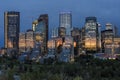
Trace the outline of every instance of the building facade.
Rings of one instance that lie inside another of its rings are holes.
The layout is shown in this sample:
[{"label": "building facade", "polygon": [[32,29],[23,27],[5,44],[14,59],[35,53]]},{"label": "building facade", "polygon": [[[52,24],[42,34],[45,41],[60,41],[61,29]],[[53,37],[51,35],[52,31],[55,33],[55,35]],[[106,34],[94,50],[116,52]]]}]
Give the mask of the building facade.
[{"label": "building facade", "polygon": [[60,20],[59,25],[59,27],[63,27],[66,28],[66,35],[71,35],[72,23],[72,16],[71,12],[61,12],[59,16],[59,22]]},{"label": "building facade", "polygon": [[[47,46],[48,44],[47,48],[48,46],[48,53],[51,54],[51,53],[56,55],[59,54],[61,51],[60,52],[60,47],[62,47],[63,41],[63,39],[59,37],[54,37],[56,38],[53,38],[49,40]],[[56,54],[56,53],[57,53],[57,54]]]},{"label": "building facade", "polygon": [[113,29],[113,25],[110,23],[106,23],[106,30],[112,30]]},{"label": "building facade", "polygon": [[19,50],[20,54],[21,52],[25,52],[26,50],[26,33],[25,32],[21,32],[20,34],[19,32]]},{"label": "building facade", "polygon": [[98,40],[98,26],[96,17],[88,17],[86,18],[85,27],[85,48],[87,52],[96,52],[98,48],[98,44],[97,46]]},{"label": "building facade", "polygon": [[69,36],[65,36],[64,41],[63,39],[62,51],[60,55],[59,60],[63,62],[73,62],[74,60],[74,44],[73,37]]},{"label": "building facade", "polygon": [[66,28],[64,27],[59,27],[58,30],[58,36],[61,37],[65,37],[66,33]]},{"label": "building facade", "polygon": [[47,53],[47,48],[48,34],[48,14],[44,14],[40,15],[40,16],[37,21],[37,23],[35,23],[33,27],[33,31],[36,33],[35,37],[35,41],[40,42],[41,46],[41,51],[43,54]]},{"label": "building facade", "polygon": [[30,51],[30,49],[34,48],[34,43],[35,45],[34,40],[34,34],[33,30],[27,30],[26,35],[26,42],[25,40],[26,44],[26,50],[29,51]]},{"label": "building facade", "polygon": [[7,48],[14,49],[18,49],[19,39],[20,25],[20,13],[19,12],[11,11],[7,11],[9,12],[5,12],[4,15],[4,41],[5,39],[4,44],[5,48],[6,48],[9,49]]},{"label": "building facade", "polygon": [[59,29],[55,27],[52,29],[52,33],[51,38],[55,38],[59,36],[58,30]]},{"label": "building facade", "polygon": [[101,32],[101,41],[102,47],[101,45],[102,49],[102,52],[105,52],[105,49],[106,45],[112,44],[114,40],[114,36],[115,38],[113,27],[111,23],[107,23],[106,25],[106,29],[102,31]]},{"label": "building facade", "polygon": [[73,37],[74,45],[74,52],[75,56],[79,55],[79,51],[81,43],[80,45],[80,43],[81,39],[80,41],[81,37],[81,32],[79,28],[75,28],[75,26],[71,32],[71,36]]}]

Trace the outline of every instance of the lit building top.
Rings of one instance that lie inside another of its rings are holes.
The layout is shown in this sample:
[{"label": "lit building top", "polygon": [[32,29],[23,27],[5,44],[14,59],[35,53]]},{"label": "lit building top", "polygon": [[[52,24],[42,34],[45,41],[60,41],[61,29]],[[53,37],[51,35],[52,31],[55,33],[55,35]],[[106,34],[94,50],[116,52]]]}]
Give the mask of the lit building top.
[{"label": "lit building top", "polygon": [[113,25],[111,23],[107,23],[106,26],[106,30],[112,30],[113,29]]},{"label": "lit building top", "polygon": [[86,22],[97,22],[97,21],[96,17],[86,17]]},{"label": "lit building top", "polygon": [[35,31],[35,29],[38,24],[38,20],[35,20],[32,24],[33,31]]}]

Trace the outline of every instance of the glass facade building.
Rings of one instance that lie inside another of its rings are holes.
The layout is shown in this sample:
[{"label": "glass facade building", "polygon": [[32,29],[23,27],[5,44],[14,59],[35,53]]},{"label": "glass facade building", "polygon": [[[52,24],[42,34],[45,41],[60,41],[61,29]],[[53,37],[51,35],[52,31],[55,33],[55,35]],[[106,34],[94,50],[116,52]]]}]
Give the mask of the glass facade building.
[{"label": "glass facade building", "polygon": [[38,17],[37,23],[34,27],[33,29],[34,29],[35,34],[34,38],[35,36],[35,41],[40,42],[41,46],[41,53],[44,53],[42,54],[47,53],[47,48],[48,34],[48,14],[43,14],[41,15],[40,15],[39,19]]},{"label": "glass facade building", "polygon": [[97,21],[96,17],[88,17],[86,18],[85,29],[85,47],[86,51],[90,51],[91,53],[91,51],[96,52],[98,47],[97,42],[98,44],[98,28]]},{"label": "glass facade building", "polygon": [[60,20],[59,25],[59,27],[65,27],[66,29],[66,35],[71,35],[72,23],[72,16],[71,12],[61,12],[59,16],[59,22]]},{"label": "glass facade building", "polygon": [[20,13],[18,12],[12,11],[8,11],[10,12],[5,12],[4,15],[4,41],[5,39],[4,43],[4,47],[6,48],[10,48],[13,49],[11,48],[17,49],[18,49],[19,44],[18,46],[19,42],[19,38],[20,24]]}]

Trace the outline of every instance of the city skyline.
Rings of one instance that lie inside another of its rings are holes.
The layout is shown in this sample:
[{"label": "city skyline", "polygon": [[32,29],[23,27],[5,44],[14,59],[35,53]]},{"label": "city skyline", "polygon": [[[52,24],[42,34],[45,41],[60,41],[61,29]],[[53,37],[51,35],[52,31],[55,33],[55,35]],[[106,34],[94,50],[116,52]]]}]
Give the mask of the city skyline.
[{"label": "city skyline", "polygon": [[[120,17],[119,12],[120,14],[119,7],[120,7],[119,3],[120,1],[118,0],[115,1],[111,0],[103,0],[99,1],[95,0],[90,2],[91,1],[85,0],[78,1],[80,0],[72,1],[65,1],[62,4],[63,0],[53,0],[50,2],[47,0],[42,1],[38,0],[32,1],[26,1],[27,4],[24,4],[26,3],[22,0],[22,1],[11,0],[13,1],[5,0],[7,1],[1,1],[0,6],[1,7],[0,14],[0,31],[1,29],[0,36],[0,47],[3,47],[4,41],[4,12],[7,11],[19,11],[21,13],[20,18],[21,18],[20,23],[20,28],[22,32],[24,32],[28,29],[32,29],[32,21],[34,21],[40,14],[44,14],[44,13],[48,14],[49,18],[49,28],[58,27],[59,27],[59,13],[62,12],[67,11],[71,11],[72,13],[72,26],[74,27],[78,27],[80,28],[84,26],[85,21],[85,17],[92,16],[98,17],[97,18],[98,22],[103,26],[101,27],[105,26],[106,23],[109,22],[115,25],[119,28],[120,24],[119,23],[120,19],[118,18]],[[59,3],[61,4],[56,4]],[[30,6],[32,7],[27,7]]]}]

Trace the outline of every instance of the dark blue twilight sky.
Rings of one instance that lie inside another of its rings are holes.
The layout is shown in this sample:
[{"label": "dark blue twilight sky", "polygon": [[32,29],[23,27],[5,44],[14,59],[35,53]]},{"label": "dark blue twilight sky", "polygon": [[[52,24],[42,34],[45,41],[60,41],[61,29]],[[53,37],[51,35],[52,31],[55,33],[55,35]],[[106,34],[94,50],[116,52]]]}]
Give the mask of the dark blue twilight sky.
[{"label": "dark blue twilight sky", "polygon": [[72,12],[73,26],[80,27],[84,26],[85,18],[85,17],[90,16],[96,16],[98,20],[98,21],[102,26],[104,28],[105,23],[110,22],[113,24],[114,24],[119,27],[120,25],[120,0],[1,0],[0,3],[0,47],[2,47],[4,43],[4,12],[7,11],[19,11],[21,15],[21,31],[23,32],[30,28],[32,28],[32,21],[38,18],[40,14],[48,13],[49,15],[49,28],[58,27],[59,23],[59,13],[63,11],[70,11]]}]

